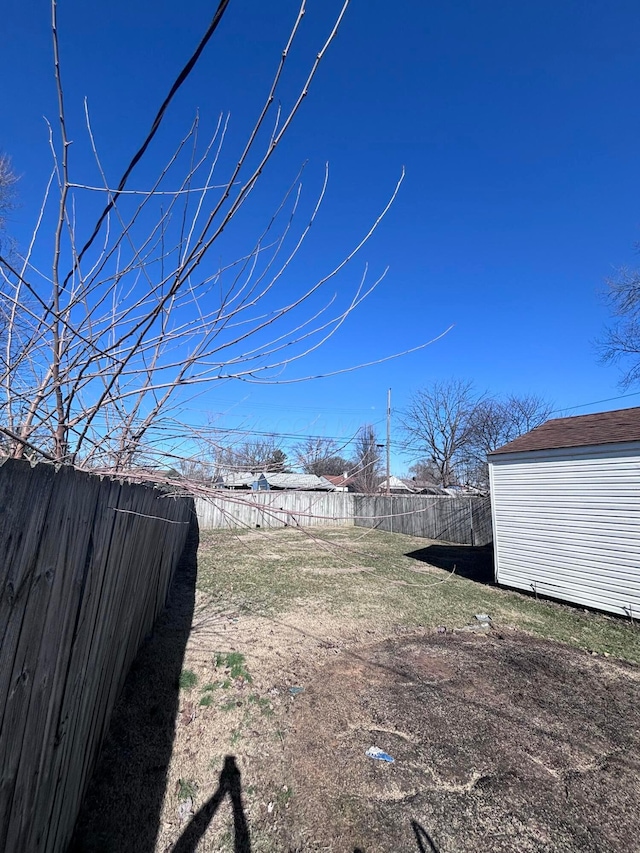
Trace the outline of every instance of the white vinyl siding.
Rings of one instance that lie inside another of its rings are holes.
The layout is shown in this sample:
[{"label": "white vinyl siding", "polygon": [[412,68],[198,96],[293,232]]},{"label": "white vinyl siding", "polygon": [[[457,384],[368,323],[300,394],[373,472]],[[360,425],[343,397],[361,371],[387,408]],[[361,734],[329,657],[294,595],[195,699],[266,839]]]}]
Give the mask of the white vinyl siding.
[{"label": "white vinyl siding", "polygon": [[601,445],[597,447],[498,454],[489,459],[497,582],[504,585],[640,619],[640,444],[634,442],[624,445]]}]

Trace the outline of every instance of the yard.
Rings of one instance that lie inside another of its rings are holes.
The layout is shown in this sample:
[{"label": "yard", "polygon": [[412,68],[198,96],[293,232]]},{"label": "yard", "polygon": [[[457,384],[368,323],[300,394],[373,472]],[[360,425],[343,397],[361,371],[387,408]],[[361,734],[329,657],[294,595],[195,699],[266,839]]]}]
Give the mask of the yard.
[{"label": "yard", "polygon": [[[491,551],[354,528],[200,533],[196,570],[185,564],[168,612],[141,655],[127,684],[77,829],[74,849],[97,851],[233,851],[237,853],[277,851],[439,851],[443,853],[521,851],[637,851],[640,828],[640,633],[634,624],[491,587]],[[365,755],[368,747],[377,746],[396,760],[390,764]]]}]

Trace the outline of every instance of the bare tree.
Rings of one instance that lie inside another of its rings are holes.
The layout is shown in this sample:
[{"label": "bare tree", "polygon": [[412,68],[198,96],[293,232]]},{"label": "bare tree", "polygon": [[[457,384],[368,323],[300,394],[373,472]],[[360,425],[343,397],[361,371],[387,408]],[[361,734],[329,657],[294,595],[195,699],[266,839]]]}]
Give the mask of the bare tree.
[{"label": "bare tree", "polygon": [[433,484],[438,484],[439,480],[439,471],[433,462],[429,458],[415,461],[408,469],[408,475],[415,481],[426,485]]},{"label": "bare tree", "polygon": [[446,487],[457,482],[456,465],[461,462],[468,447],[474,415],[478,402],[472,383],[458,380],[449,380],[435,383],[415,393],[402,419],[403,426],[408,448],[433,465],[437,472],[438,484]]},{"label": "bare tree", "polygon": [[534,394],[512,395],[502,398],[475,393],[472,382],[457,380],[444,382],[437,382],[415,394],[404,416],[403,422],[408,448],[420,454],[420,467],[431,466],[439,485],[446,486],[463,481],[472,485],[487,485],[487,454],[547,420],[553,408],[551,403]]},{"label": "bare tree", "polygon": [[359,431],[355,444],[355,454],[352,462],[353,478],[353,484],[357,492],[368,494],[375,492],[380,481],[380,449],[383,445],[379,444],[374,427],[370,425],[364,425]]},{"label": "bare tree", "polygon": [[620,270],[615,278],[608,280],[608,301],[615,319],[613,323],[607,328],[602,339],[598,343],[601,359],[605,363],[620,363],[624,366],[620,386],[626,389],[640,383],[640,270],[630,270],[625,268]]},{"label": "bare tree", "polygon": [[505,404],[508,414],[509,433],[505,443],[539,426],[546,421],[553,412],[554,404],[548,400],[534,394],[526,394],[524,395],[511,395],[506,398]]},{"label": "bare tree", "polygon": [[256,473],[263,472],[283,473],[286,466],[286,454],[277,444],[275,436],[248,438],[238,443],[229,446],[217,448],[217,465],[220,470]]},{"label": "bare tree", "polygon": [[488,477],[487,454],[545,422],[554,408],[551,403],[534,394],[525,395],[510,395],[505,398],[484,398],[475,405],[469,425],[467,436],[467,445],[462,454],[465,462],[467,481],[474,485],[488,486]]},{"label": "bare tree", "polygon": [[[151,458],[166,441],[163,431],[189,391],[220,380],[236,379],[259,383],[302,381],[308,377],[282,373],[327,342],[384,276],[369,283],[366,264],[350,295],[324,295],[327,285],[343,272],[373,233],[396,197],[403,175],[355,247],[320,278],[306,283],[293,297],[281,290],[292,262],[304,246],[326,193],[328,177],[326,168],[317,193],[307,203],[300,171],[240,256],[219,262],[222,236],[253,197],[252,192],[292,124],[347,11],[349,0],[344,1],[298,83],[289,109],[277,105],[291,49],[300,36],[306,1],[301,1],[252,128],[234,157],[221,158],[231,118],[221,114],[212,137],[202,140],[198,115],[147,188],[132,186],[133,178],[172,102],[212,38],[230,2],[221,0],[205,34],[163,101],[148,132],[118,180],[113,181],[104,168],[85,103],[85,136],[101,180],[97,186],[72,179],[70,157],[80,143],[77,127],[71,149],[58,38],[57,0],[51,0],[52,35],[58,112],[57,128],[49,127],[53,167],[30,243],[16,260],[0,253],[0,281],[9,307],[0,385],[0,432],[11,441],[11,453],[18,458],[29,452],[80,466],[124,470]],[[52,246],[50,269],[45,270],[33,260],[41,242]],[[101,195],[101,214],[91,217],[91,200]],[[51,206],[56,212],[52,233],[45,228]],[[352,365],[333,372],[340,373],[362,365]],[[228,172],[221,163],[234,162]]]},{"label": "bare tree", "polygon": [[317,476],[328,475],[341,475],[350,468],[350,462],[340,455],[341,448],[335,440],[311,436],[294,446],[293,452],[296,463],[304,473],[313,474]]}]

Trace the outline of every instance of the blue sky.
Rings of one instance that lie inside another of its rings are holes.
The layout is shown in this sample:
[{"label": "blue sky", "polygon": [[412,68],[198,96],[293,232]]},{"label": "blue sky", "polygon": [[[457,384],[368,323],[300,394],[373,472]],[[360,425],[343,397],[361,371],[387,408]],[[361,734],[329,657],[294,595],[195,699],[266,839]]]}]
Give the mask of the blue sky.
[{"label": "blue sky", "polygon": [[[480,392],[539,394],[570,414],[639,404],[640,395],[573,410],[575,406],[619,396],[617,368],[599,365],[593,344],[609,316],[600,294],[615,267],[636,262],[634,243],[640,240],[640,117],[636,101],[640,80],[640,6],[635,2],[483,2],[433,3],[354,0],[286,142],[270,164],[252,207],[223,248],[230,252],[241,247],[242,229],[261,223],[304,161],[306,199],[320,186],[325,162],[330,164],[330,188],[304,255],[282,286],[285,298],[356,245],[386,202],[404,166],[407,174],[399,195],[381,226],[337,283],[343,293],[354,289],[367,261],[374,278],[389,265],[386,280],[328,344],[282,378],[329,372],[419,345],[454,325],[444,339],[423,350],[380,366],[304,384],[263,386],[224,382],[184,406],[184,421],[199,423],[212,414],[221,426],[348,438],[364,421],[383,423],[387,388],[392,388],[394,410],[401,410],[412,392],[434,380],[452,377],[473,381]],[[99,144],[110,175],[119,175],[144,135],[163,96],[205,30],[216,4],[195,0],[96,4],[59,0],[63,71],[78,175],[92,174],[83,139],[82,100],[87,95]],[[269,4],[232,0],[224,20],[168,117],[149,158],[150,167],[159,163],[166,140],[180,138],[197,108],[205,126],[212,126],[221,111],[231,111],[230,144],[242,139],[263,98],[299,4],[293,0]],[[20,179],[20,207],[13,215],[9,230],[25,242],[51,165],[43,116],[56,119],[47,3],[5,0],[0,72],[4,81],[0,149],[11,155]],[[300,41],[296,44],[282,94],[285,105],[321,43],[341,2],[309,0]],[[396,454],[393,467],[401,470],[407,463]]]}]

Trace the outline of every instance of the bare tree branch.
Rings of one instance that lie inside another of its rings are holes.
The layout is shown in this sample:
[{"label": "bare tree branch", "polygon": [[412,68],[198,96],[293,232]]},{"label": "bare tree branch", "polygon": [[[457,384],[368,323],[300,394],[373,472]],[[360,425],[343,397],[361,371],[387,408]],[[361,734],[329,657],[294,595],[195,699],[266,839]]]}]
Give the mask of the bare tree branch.
[{"label": "bare tree branch", "polygon": [[[367,264],[346,293],[341,283],[391,207],[404,178],[404,171],[361,239],[320,277],[287,287],[328,191],[328,165],[314,193],[303,186],[304,164],[235,258],[212,260],[213,246],[227,247],[222,235],[251,197],[257,183],[292,124],[347,11],[349,0],[342,2],[306,71],[299,79],[288,109],[276,106],[285,73],[296,74],[287,60],[302,28],[307,2],[301,0],[260,106],[228,174],[222,175],[222,152],[228,138],[229,115],[221,112],[211,136],[201,140],[199,115],[171,150],[165,153],[147,189],[127,186],[135,169],[147,155],[168,108],[200,58],[230,3],[222,0],[202,39],[164,98],[149,129],[117,182],[111,182],[102,162],[85,100],[85,133],[102,185],[70,179],[71,153],[58,35],[57,0],[51,0],[51,22],[58,115],[56,132],[49,126],[49,141],[54,166],[28,249],[18,261],[0,254],[0,322],[7,325],[2,342],[0,423],[14,457],[36,448],[49,458],[78,465],[126,470],[160,449],[166,454],[165,418],[188,392],[224,380],[281,384],[309,379],[290,374],[293,365],[326,344],[385,276],[368,276]],[[43,256],[42,242],[53,248],[50,270],[35,265],[34,258]],[[87,213],[97,192],[104,194],[104,205],[95,221]],[[52,234],[43,233],[48,209],[57,206]],[[395,353],[370,360],[373,365],[403,354]],[[332,371],[331,375],[359,368],[355,365]]]},{"label": "bare tree branch", "polygon": [[607,363],[622,364],[623,370],[619,385],[625,390],[640,383],[640,270],[631,270],[623,267],[614,278],[607,280],[608,288],[607,299],[615,320],[605,331],[602,337],[597,343],[601,361]]}]

